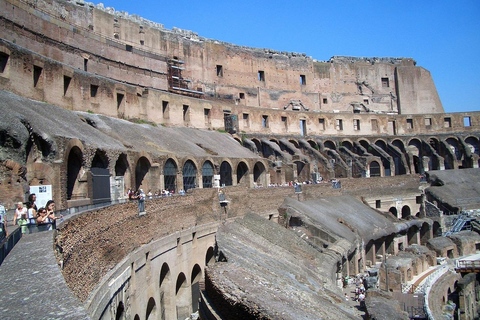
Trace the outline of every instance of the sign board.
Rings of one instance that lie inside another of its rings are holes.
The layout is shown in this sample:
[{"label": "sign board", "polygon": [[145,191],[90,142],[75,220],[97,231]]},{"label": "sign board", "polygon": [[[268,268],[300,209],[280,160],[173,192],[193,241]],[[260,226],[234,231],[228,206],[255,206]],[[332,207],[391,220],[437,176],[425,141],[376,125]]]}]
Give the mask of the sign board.
[{"label": "sign board", "polygon": [[35,204],[36,204],[37,208],[45,207],[47,202],[48,201],[53,199],[52,189],[52,185],[42,185],[38,186],[30,186],[29,192],[32,194],[34,193],[36,195],[36,199]]}]

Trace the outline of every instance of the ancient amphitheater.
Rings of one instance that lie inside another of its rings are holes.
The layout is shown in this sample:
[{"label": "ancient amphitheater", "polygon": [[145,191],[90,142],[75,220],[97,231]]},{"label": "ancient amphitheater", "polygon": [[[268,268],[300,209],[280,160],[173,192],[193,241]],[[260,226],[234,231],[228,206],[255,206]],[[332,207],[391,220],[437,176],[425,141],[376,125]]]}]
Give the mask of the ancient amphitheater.
[{"label": "ancient amphitheater", "polygon": [[[10,210],[19,200],[26,203],[31,187],[49,190],[64,218],[53,231],[42,232],[33,224],[25,235],[10,225],[10,236],[2,245],[0,273],[0,311],[4,319],[208,319],[478,319],[479,282],[478,271],[480,188],[480,112],[445,113],[430,73],[410,58],[363,58],[336,56],[321,62],[303,54],[237,46],[180,29],[167,30],[161,24],[80,0],[0,0],[0,203]],[[154,194],[146,199],[146,212],[138,213],[137,202],[126,199],[126,191],[141,189]],[[365,275],[366,299],[362,305],[352,299],[358,275]]]}]

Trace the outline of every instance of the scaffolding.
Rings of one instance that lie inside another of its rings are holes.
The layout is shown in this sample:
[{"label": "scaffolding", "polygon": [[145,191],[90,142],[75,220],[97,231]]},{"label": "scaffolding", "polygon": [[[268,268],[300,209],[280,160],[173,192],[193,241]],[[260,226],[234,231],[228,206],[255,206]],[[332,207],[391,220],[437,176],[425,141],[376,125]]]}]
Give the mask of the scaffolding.
[{"label": "scaffolding", "polygon": [[185,70],[185,62],[178,59],[174,58],[168,60],[168,77],[169,91],[181,94],[193,96],[199,98],[203,96],[205,92],[198,90],[194,90],[189,88],[189,84],[193,81],[190,79],[183,78],[182,71]]}]

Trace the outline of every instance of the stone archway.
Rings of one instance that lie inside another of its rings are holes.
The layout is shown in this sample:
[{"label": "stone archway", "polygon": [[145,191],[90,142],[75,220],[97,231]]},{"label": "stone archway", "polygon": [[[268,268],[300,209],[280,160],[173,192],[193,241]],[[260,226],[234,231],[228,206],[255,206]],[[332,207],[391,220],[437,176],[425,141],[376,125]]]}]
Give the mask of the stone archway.
[{"label": "stone archway", "polygon": [[165,164],[164,169],[164,188],[169,191],[175,193],[177,184],[176,185],[177,171],[177,166],[176,162],[172,159],[168,159]]},{"label": "stone archway", "polygon": [[213,165],[209,160],[205,161],[202,167],[202,187],[205,188],[212,188],[213,186],[213,182],[214,170]]},{"label": "stone archway", "polygon": [[67,165],[67,200],[74,200],[83,199],[87,197],[87,187],[82,178],[83,170],[83,156],[82,152],[79,147],[75,146],[71,148],[68,156]]},{"label": "stone archway", "polygon": [[246,163],[242,161],[240,161],[237,166],[237,185],[243,185],[249,187],[249,171],[248,167]]},{"label": "stone archway", "polygon": [[232,168],[230,164],[226,161],[224,161],[221,163],[220,170],[220,182],[221,186],[231,186],[232,184]]},{"label": "stone archway", "polygon": [[193,161],[189,160],[187,161],[186,161],[183,167],[182,173],[183,177],[183,185],[184,191],[187,191],[188,189],[192,189],[196,188],[197,169]]}]

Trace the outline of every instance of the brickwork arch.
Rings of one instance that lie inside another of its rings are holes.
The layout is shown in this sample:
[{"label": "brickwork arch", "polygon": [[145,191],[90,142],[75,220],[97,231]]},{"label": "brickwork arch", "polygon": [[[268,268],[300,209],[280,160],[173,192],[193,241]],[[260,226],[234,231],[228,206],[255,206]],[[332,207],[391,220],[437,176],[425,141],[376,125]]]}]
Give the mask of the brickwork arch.
[{"label": "brickwork arch", "polygon": [[239,161],[236,167],[237,185],[244,185],[248,187],[250,186],[250,176],[249,178],[250,173],[250,169],[246,161]]}]

